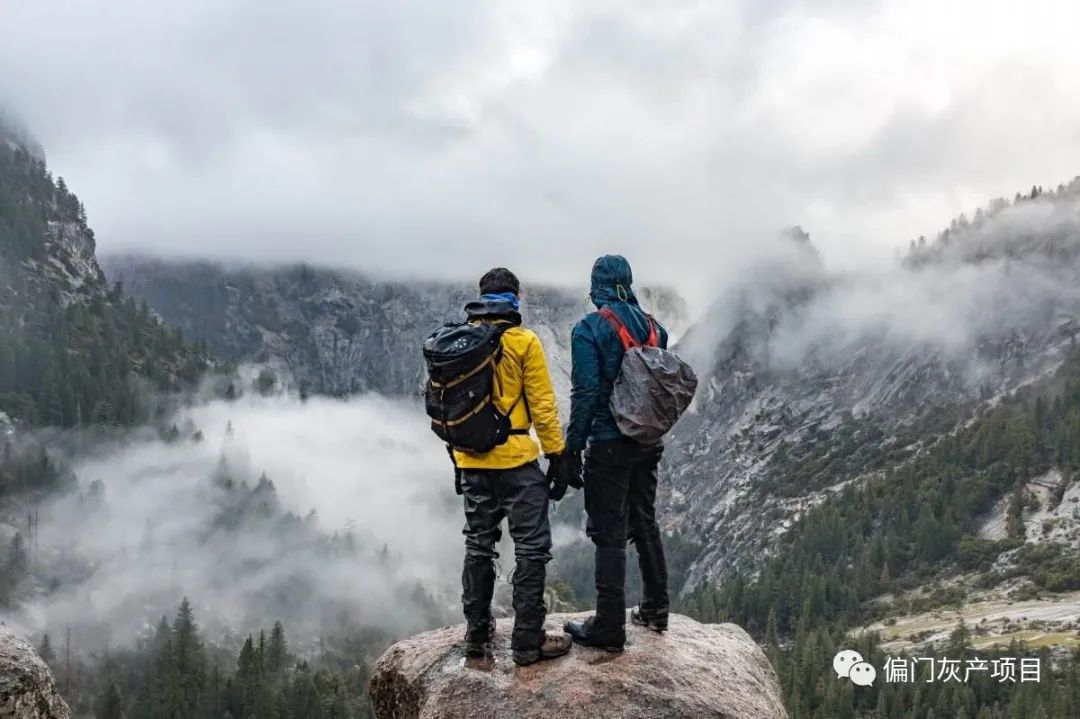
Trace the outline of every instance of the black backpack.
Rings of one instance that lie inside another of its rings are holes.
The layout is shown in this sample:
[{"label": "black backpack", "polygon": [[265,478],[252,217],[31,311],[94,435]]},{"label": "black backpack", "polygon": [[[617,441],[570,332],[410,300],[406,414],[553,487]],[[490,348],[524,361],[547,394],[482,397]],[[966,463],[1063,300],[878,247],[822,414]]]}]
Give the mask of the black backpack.
[{"label": "black backpack", "polygon": [[494,385],[495,369],[502,356],[501,336],[512,325],[506,322],[445,323],[424,341],[423,353],[429,375],[425,390],[425,405],[433,432],[451,448],[474,453],[485,453],[504,443],[513,434],[528,434],[528,429],[512,429],[509,415],[499,411],[494,403],[495,396]]}]

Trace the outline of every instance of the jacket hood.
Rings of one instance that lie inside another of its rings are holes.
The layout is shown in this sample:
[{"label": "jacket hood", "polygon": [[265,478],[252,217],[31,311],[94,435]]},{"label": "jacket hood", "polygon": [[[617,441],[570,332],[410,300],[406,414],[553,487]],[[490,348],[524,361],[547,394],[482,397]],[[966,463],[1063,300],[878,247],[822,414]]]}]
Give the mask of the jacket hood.
[{"label": "jacket hood", "polygon": [[636,304],[637,300],[631,288],[632,282],[632,272],[629,262],[623,257],[619,255],[605,255],[596,260],[592,269],[590,295],[593,304],[599,307],[615,302],[620,301]]},{"label": "jacket hood", "polygon": [[464,309],[469,320],[484,319],[500,319],[507,320],[516,325],[521,324],[522,319],[519,311],[515,309],[512,302],[508,300],[494,300],[481,298],[467,303]]}]

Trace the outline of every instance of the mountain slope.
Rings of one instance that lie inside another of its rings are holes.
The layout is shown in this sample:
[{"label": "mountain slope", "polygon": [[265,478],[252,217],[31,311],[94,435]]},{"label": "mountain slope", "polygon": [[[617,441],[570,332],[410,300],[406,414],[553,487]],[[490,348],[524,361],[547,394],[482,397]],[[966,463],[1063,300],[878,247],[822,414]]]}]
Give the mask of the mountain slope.
[{"label": "mountain slope", "polygon": [[852,481],[861,482],[903,462],[974,417],[982,406],[1058,368],[1072,345],[1080,311],[1080,182],[978,215],[977,223],[957,222],[930,248],[918,245],[906,262],[879,275],[829,274],[806,245],[787,241],[689,333],[682,347],[703,376],[696,404],[671,439],[666,522],[685,531],[692,529],[705,548],[690,574],[690,586],[759,566],[781,534],[809,508]]},{"label": "mountain slope", "polygon": [[138,377],[148,380],[156,390],[172,390],[192,381],[207,367],[207,356],[120,293],[109,289],[96,259],[94,234],[87,225],[83,207],[61,178],[53,179],[36,149],[27,150],[17,142],[18,134],[6,133],[0,143],[0,413],[33,424],[68,426],[94,421],[129,424],[146,417],[148,411],[131,379]]}]

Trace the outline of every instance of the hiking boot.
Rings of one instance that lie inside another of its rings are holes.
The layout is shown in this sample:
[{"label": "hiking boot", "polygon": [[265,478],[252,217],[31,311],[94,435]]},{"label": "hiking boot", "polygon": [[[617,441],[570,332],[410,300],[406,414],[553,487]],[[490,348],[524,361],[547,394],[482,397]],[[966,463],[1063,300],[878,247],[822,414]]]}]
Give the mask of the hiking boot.
[{"label": "hiking boot", "polygon": [[570,650],[572,643],[568,636],[552,636],[546,635],[540,647],[535,649],[514,649],[513,654],[513,661],[520,666],[527,666],[542,660],[558,658],[567,654]]},{"label": "hiking boot", "polygon": [[[647,528],[640,531],[634,541],[637,551],[642,582],[642,595],[637,611],[640,617],[631,616],[631,621],[659,632],[667,628],[667,622],[669,603],[668,586],[668,576],[663,548],[657,529]],[[644,624],[638,618],[647,620]]]},{"label": "hiking boot", "polygon": [[585,620],[572,620],[564,623],[564,629],[572,638],[574,642],[587,646],[598,648],[611,653],[618,653],[624,651],[625,641],[625,629],[621,626],[606,631],[595,628],[595,615]]},{"label": "hiking boot", "polygon": [[467,657],[483,657],[491,653],[491,645],[495,637],[496,631],[496,622],[493,617],[489,622],[488,626],[477,629],[467,629],[464,642],[464,650]]},{"label": "hiking boot", "polygon": [[641,611],[638,607],[631,610],[630,618],[632,623],[649,629],[658,633],[662,633],[668,629],[668,617],[666,614],[662,615],[654,615]]}]

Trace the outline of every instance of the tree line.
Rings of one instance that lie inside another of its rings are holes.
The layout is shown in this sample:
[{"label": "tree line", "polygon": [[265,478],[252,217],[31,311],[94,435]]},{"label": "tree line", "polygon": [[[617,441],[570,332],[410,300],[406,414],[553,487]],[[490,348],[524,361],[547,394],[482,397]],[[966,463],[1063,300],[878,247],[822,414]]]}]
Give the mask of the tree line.
[{"label": "tree line", "polygon": [[183,598],[171,623],[163,616],[154,632],[132,648],[108,652],[89,665],[73,661],[45,634],[38,651],[50,665],[62,691],[77,715],[106,719],[368,719],[372,717],[367,692],[371,658],[382,646],[362,636],[330,643],[313,661],[296,657],[290,649],[282,623],[276,621],[271,628],[247,636],[236,654],[210,645],[202,635],[189,600]]}]

